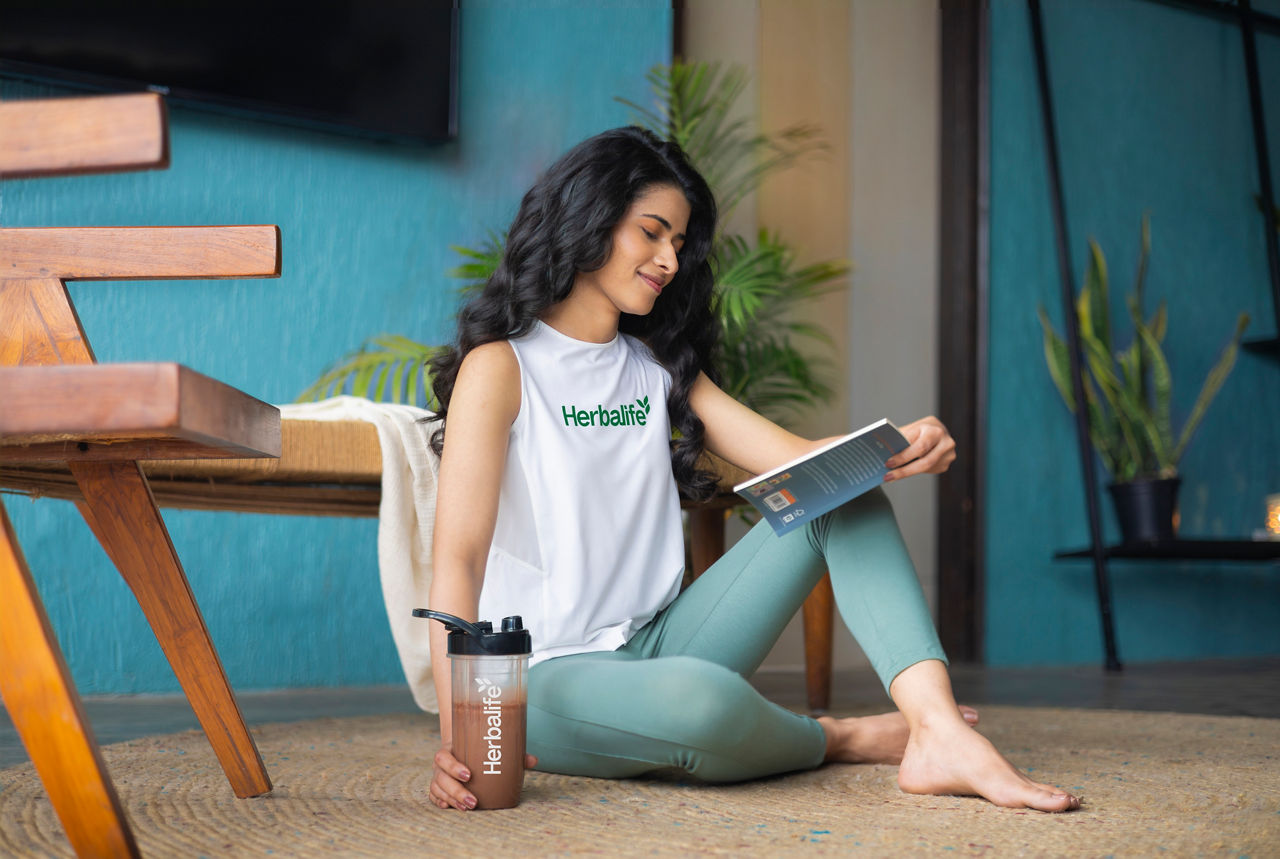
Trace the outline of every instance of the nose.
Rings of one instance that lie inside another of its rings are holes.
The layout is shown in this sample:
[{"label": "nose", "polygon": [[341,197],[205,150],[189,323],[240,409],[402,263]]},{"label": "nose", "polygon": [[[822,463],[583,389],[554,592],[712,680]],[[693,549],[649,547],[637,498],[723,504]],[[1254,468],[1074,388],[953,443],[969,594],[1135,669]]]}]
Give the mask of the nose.
[{"label": "nose", "polygon": [[678,261],[676,251],[673,245],[668,242],[664,242],[659,248],[654,257],[654,261],[663,271],[673,275],[678,269]]}]

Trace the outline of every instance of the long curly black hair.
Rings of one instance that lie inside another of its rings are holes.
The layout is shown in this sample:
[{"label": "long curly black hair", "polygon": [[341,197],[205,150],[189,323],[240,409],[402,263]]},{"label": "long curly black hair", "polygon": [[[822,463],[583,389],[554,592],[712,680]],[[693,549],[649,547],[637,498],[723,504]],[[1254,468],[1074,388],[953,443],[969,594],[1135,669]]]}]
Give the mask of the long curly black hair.
[{"label": "long curly black hair", "polygon": [[456,344],[432,360],[433,391],[443,423],[431,440],[437,455],[443,451],[449,405],[459,368],[469,351],[483,344],[525,335],[544,312],[568,296],[577,273],[599,270],[610,256],[614,228],[635,200],[658,185],[681,189],[692,210],[674,279],[663,289],[651,312],[643,316],[622,314],[619,330],[642,339],[673,378],[667,407],[678,436],[672,443],[672,465],[677,484],[687,498],[704,499],[715,493],[715,475],[697,467],[704,445],[704,426],[689,406],[689,393],[700,370],[718,382],[711,358],[721,332],[713,307],[713,274],[708,260],[715,231],[716,205],[709,187],[678,146],[636,126],[603,132],[578,144],[557,160],[525,195],[508,233],[503,259],[480,293],[466,303],[459,312]]}]

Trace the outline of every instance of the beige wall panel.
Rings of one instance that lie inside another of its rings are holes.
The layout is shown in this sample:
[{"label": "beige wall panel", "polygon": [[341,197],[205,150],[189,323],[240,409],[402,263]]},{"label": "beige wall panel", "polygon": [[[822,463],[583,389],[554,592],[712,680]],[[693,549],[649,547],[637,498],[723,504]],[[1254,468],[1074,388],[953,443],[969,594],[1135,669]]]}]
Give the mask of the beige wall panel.
[{"label": "beige wall panel", "polygon": [[[686,0],[684,24],[685,59],[741,66],[750,72],[750,79],[736,107],[734,118],[749,119],[758,111],[757,71],[759,32],[759,0]],[[721,227],[732,234],[751,236],[756,230],[756,200],[754,194],[741,203]]]},{"label": "beige wall panel", "polygon": [[[938,12],[935,0],[860,1],[853,4],[853,170],[852,253],[858,267],[850,306],[850,381],[854,420],[857,425],[882,416],[904,423],[937,411],[937,328],[938,114]],[[936,598],[936,477],[916,477],[887,489],[931,606]]]},{"label": "beige wall panel", "polygon": [[[850,26],[851,6],[847,0],[761,0],[758,78],[761,126],[768,132],[799,123],[819,125],[830,149],[774,176],[762,185],[758,195],[759,226],[778,231],[796,250],[799,265],[832,258],[850,259],[851,129]],[[803,319],[820,324],[831,333],[837,347],[831,356],[833,397],[826,404],[795,423],[793,429],[809,437],[822,437],[850,431],[847,366],[849,365],[848,333],[841,321],[848,319],[848,289],[821,299],[797,313]],[[763,670],[799,669],[803,664],[803,626],[798,618],[792,621],[766,660]],[[836,623],[834,663],[839,668],[865,664],[865,659],[842,624]]]}]

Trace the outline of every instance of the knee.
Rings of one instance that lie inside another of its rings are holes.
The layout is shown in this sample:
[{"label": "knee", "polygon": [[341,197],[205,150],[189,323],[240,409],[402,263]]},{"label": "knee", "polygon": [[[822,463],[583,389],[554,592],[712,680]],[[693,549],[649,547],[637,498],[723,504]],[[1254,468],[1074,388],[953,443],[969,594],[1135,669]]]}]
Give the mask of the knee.
[{"label": "knee", "polygon": [[673,657],[659,661],[665,669],[655,681],[663,685],[662,694],[656,697],[673,705],[656,714],[655,730],[691,748],[709,751],[728,746],[733,747],[741,736],[750,731],[748,715],[752,711],[747,698],[755,693],[748,682],[734,671],[712,662],[692,657]]},{"label": "knee", "polygon": [[891,502],[881,487],[876,487],[820,516],[810,522],[810,540],[815,541],[815,551],[825,544],[828,537],[833,533],[842,533],[864,528],[875,528],[882,524],[891,524],[896,528],[896,521]]}]

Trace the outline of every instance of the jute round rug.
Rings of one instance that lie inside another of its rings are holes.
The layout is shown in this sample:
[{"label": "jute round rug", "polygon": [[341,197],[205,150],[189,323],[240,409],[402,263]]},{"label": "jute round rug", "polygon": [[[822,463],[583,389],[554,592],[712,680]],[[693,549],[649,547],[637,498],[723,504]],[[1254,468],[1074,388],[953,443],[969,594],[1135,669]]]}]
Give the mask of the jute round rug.
[{"label": "jute round rug", "polygon": [[[815,771],[733,786],[705,786],[667,779],[612,781],[529,773],[522,805],[513,810],[463,813],[440,811],[426,800],[437,727],[432,716],[396,715],[264,725],[253,731],[276,787],[269,797],[235,800],[202,734],[193,731],[106,746],[103,753],[144,854],[152,857],[520,855],[593,854],[611,856],[690,854],[773,855],[786,854],[1116,856],[1280,856],[1280,720],[1105,711],[993,707],[982,708],[982,729],[1018,766],[1085,797],[1083,809],[1063,816],[1002,809],[973,798],[909,796],[897,790],[895,767],[830,765]],[[0,856],[70,856],[69,848],[33,768],[28,764],[0,772]]]}]

